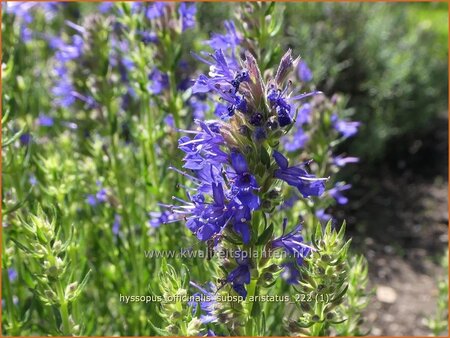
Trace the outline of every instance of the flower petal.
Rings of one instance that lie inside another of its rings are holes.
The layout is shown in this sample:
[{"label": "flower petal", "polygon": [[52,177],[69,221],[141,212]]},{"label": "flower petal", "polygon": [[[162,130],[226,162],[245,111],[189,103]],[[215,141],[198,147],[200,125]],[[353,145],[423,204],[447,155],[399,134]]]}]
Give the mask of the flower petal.
[{"label": "flower petal", "polygon": [[282,154],[277,151],[274,151],[273,154],[273,156],[276,162],[281,169],[287,169],[288,167],[288,162],[287,158],[282,155]]}]

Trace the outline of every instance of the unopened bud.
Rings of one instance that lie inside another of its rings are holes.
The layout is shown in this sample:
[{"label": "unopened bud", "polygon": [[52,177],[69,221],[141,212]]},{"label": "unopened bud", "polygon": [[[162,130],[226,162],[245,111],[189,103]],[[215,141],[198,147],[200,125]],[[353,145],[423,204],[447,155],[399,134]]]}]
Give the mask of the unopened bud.
[{"label": "unopened bud", "polygon": [[317,315],[313,315],[311,318],[312,321],[315,322],[319,322],[320,321],[320,317]]},{"label": "unopened bud", "polygon": [[51,301],[53,301],[57,299],[57,295],[56,294],[53,290],[48,289],[44,291],[44,293],[47,299]]},{"label": "unopened bud", "polygon": [[273,279],[273,274],[269,272],[265,272],[263,275],[263,279],[268,282],[272,281]]},{"label": "unopened bud", "polygon": [[62,242],[60,240],[56,240],[53,245],[53,249],[55,252],[59,252],[61,250],[62,246]]},{"label": "unopened bud", "polygon": [[177,334],[179,330],[178,327],[172,324],[173,325],[170,325],[167,327],[167,331],[172,334]]},{"label": "unopened bud", "polygon": [[181,297],[185,297],[187,294],[187,290],[185,289],[179,289],[176,294],[177,296]]},{"label": "unopened bud", "polygon": [[309,303],[305,302],[301,302],[300,305],[301,309],[306,312],[309,312],[311,309],[311,305],[310,307]]},{"label": "unopened bud", "polygon": [[175,311],[175,312],[171,314],[170,319],[172,321],[179,319],[181,317],[181,313],[177,311]]},{"label": "unopened bud", "polygon": [[65,297],[68,299],[74,296],[74,292],[75,292],[78,286],[78,282],[73,282],[68,285],[65,290]]}]

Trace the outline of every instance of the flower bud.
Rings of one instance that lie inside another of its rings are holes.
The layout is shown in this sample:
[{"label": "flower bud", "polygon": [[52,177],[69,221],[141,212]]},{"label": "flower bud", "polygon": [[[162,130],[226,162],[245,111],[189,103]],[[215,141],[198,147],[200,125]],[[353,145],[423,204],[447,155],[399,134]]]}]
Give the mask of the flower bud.
[{"label": "flower bud", "polygon": [[53,250],[54,251],[58,253],[59,253],[62,247],[62,242],[60,240],[56,240],[54,243],[52,248]]},{"label": "flower bud", "polygon": [[175,334],[174,335],[178,334],[179,330],[178,327],[172,324],[167,327],[167,331],[171,334]]},{"label": "flower bud", "polygon": [[48,289],[44,291],[44,294],[46,298],[50,301],[50,303],[57,301],[57,297],[56,293],[52,290],[50,289]]},{"label": "flower bud", "polygon": [[78,286],[78,282],[75,282],[68,284],[65,290],[65,295],[66,299],[70,299],[74,297],[75,295],[75,291],[76,291]]},{"label": "flower bud", "polygon": [[200,328],[202,324],[199,318],[193,318],[188,325],[187,331],[187,335],[190,336],[195,336],[199,334]]}]

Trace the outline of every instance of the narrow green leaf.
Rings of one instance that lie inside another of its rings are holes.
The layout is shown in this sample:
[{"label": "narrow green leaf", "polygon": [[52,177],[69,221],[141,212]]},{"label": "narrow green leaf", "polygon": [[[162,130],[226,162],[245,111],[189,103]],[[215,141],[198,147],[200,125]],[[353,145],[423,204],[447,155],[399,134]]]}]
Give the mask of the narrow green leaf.
[{"label": "narrow green leaf", "polygon": [[256,243],[256,245],[262,245],[268,242],[268,241],[271,237],[273,233],[273,229],[274,229],[273,223],[271,223],[263,232],[259,237]]}]

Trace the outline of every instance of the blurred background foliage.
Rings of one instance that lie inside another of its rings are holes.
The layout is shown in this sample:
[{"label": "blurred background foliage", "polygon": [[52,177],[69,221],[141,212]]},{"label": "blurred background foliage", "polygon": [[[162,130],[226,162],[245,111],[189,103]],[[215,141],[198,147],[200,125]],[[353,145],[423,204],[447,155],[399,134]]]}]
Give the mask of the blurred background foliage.
[{"label": "blurred background foliage", "polygon": [[[350,96],[349,106],[355,108],[355,119],[363,123],[358,136],[351,141],[350,148],[364,160],[376,163],[384,160],[386,149],[392,140],[399,142],[409,134],[424,135],[432,131],[436,119],[446,113],[448,86],[447,44],[448,36],[447,3],[419,3],[413,4],[391,3],[296,3],[286,5],[284,30],[280,43],[285,47],[290,47],[304,59],[313,71],[313,80],[321,90],[329,94],[340,92]],[[212,13],[208,4],[202,4],[199,13],[206,32],[216,29],[216,19],[228,17],[232,9],[232,4],[222,4],[223,8],[215,7]]]}]

